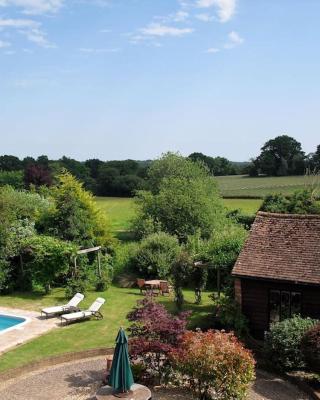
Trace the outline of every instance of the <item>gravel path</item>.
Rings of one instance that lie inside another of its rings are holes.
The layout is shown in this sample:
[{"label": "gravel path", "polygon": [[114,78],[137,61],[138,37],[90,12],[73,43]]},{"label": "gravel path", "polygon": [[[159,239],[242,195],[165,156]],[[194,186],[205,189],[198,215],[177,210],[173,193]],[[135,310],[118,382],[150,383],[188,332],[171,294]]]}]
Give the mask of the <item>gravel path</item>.
[{"label": "gravel path", "polygon": [[[40,372],[30,374],[22,378],[4,383],[0,383],[0,400],[95,400],[94,395],[102,379],[102,372],[105,365],[104,359],[98,358],[79,362],[62,364],[56,367],[52,367]],[[272,375],[262,372],[257,372],[257,379],[252,388],[249,395],[248,400],[310,400],[308,396],[302,393],[294,386]],[[187,394],[180,391],[161,391],[153,394],[153,400],[192,400]]]}]

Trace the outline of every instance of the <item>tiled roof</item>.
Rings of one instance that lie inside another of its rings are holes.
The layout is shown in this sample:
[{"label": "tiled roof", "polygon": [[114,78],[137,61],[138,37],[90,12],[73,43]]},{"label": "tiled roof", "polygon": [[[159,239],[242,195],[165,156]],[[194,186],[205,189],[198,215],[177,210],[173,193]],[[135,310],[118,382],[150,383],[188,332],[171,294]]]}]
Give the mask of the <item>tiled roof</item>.
[{"label": "tiled roof", "polygon": [[316,284],[320,284],[320,215],[293,215],[259,212],[251,229],[250,234],[239,257],[233,269],[233,275],[243,277],[269,279],[301,283]]}]

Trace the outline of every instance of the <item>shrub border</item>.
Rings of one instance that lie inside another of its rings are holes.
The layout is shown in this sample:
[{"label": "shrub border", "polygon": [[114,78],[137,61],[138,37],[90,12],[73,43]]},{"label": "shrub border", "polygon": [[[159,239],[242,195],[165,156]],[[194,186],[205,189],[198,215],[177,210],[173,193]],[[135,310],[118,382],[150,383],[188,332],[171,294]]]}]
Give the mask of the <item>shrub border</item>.
[{"label": "shrub border", "polygon": [[28,364],[23,365],[20,367],[14,368],[0,373],[0,382],[3,382],[20,377],[29,373],[37,371],[51,366],[55,366],[63,363],[75,361],[83,359],[88,359],[100,356],[105,356],[113,354],[114,350],[113,348],[96,348],[78,352],[71,352],[49,357],[42,360],[32,362]]}]

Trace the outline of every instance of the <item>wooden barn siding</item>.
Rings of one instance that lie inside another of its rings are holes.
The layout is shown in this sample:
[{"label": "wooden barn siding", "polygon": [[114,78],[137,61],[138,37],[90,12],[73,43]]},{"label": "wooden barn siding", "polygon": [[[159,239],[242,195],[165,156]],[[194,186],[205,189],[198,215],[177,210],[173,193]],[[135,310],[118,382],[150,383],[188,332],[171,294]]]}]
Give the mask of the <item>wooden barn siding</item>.
[{"label": "wooden barn siding", "polygon": [[305,285],[298,285],[287,283],[271,282],[247,279],[241,279],[241,294],[242,312],[246,315],[249,320],[251,331],[258,336],[262,336],[264,331],[268,329],[269,323],[269,293],[270,289],[302,292],[302,315],[320,319],[320,287]]}]

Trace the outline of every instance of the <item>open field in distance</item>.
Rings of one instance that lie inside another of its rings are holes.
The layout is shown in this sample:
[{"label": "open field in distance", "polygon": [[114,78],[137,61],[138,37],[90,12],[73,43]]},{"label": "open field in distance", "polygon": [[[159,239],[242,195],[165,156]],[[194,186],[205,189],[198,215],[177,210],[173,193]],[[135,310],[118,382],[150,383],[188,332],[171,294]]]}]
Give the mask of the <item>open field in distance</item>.
[{"label": "open field in distance", "polygon": [[319,177],[316,178],[311,176],[298,176],[276,177],[252,177],[241,175],[237,175],[235,176],[228,176],[216,177],[221,193],[223,197],[231,197],[235,196],[240,197],[263,197],[268,194],[273,193],[280,193],[289,194],[299,189],[310,188],[320,183]]},{"label": "open field in distance", "polygon": [[[263,197],[268,194],[281,192],[287,194],[291,193],[295,190],[319,186],[319,177],[317,183],[314,177],[299,176],[281,177],[261,177],[253,178],[246,176],[226,176],[222,177],[216,177],[223,197],[240,197],[238,198],[224,198],[223,201],[226,207],[231,210],[240,209],[242,213],[251,215],[257,212],[261,205]],[[96,199],[99,205],[107,214],[111,224],[112,229],[114,233],[125,232],[129,230],[131,221],[135,215],[135,209],[134,200],[130,198],[104,197],[97,197]],[[260,199],[253,197],[262,197]]]}]

